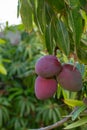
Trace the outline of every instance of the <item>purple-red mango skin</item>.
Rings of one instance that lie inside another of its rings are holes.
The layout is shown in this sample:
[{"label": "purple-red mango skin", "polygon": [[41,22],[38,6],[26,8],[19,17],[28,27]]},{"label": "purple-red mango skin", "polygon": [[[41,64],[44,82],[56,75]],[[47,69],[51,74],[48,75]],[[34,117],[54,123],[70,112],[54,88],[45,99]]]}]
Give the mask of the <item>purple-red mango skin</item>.
[{"label": "purple-red mango skin", "polygon": [[37,62],[35,66],[35,72],[40,76],[46,78],[48,78],[58,75],[62,68],[61,64],[55,56],[51,55],[47,55],[42,57],[37,61]]},{"label": "purple-red mango skin", "polygon": [[62,71],[61,72],[58,76],[58,81],[61,86],[65,89],[73,92],[77,92],[77,91],[81,90],[82,86],[82,77],[78,69],[72,65],[68,64],[64,64],[63,67]]},{"label": "purple-red mango skin", "polygon": [[57,81],[54,79],[46,79],[39,76],[36,78],[35,85],[35,94],[37,98],[38,99],[42,100],[47,99],[53,96],[57,90]]}]

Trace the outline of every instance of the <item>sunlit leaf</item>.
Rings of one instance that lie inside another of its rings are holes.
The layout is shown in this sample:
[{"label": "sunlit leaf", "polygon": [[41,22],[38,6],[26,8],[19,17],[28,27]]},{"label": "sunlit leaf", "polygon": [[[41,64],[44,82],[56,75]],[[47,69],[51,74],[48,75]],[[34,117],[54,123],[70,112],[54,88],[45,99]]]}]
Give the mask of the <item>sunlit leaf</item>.
[{"label": "sunlit leaf", "polygon": [[87,123],[87,117],[84,117],[79,120],[65,127],[64,129],[69,129],[70,130],[70,129],[78,127],[83,125]]},{"label": "sunlit leaf", "polygon": [[81,15],[83,18],[85,23],[84,24],[84,32],[86,32],[87,28],[87,16],[85,11],[81,10],[80,11]]},{"label": "sunlit leaf", "polygon": [[5,68],[1,63],[0,66],[0,73],[6,75],[7,74],[7,70]]},{"label": "sunlit leaf", "polygon": [[0,38],[0,44],[5,44],[6,42],[6,41]]},{"label": "sunlit leaf", "polygon": [[62,93],[64,98],[65,99],[69,98],[69,91],[62,89]]},{"label": "sunlit leaf", "polygon": [[84,105],[83,101],[71,99],[64,99],[64,103],[68,105],[69,106],[73,107],[77,106],[81,106]]},{"label": "sunlit leaf", "polygon": [[7,59],[2,59],[2,61],[7,63],[11,63],[11,60]]}]

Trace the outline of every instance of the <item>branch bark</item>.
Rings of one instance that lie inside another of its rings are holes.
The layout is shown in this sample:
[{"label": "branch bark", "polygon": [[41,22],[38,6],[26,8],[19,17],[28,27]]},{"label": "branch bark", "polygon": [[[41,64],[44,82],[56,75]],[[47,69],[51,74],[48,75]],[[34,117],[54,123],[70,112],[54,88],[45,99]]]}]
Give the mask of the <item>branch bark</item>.
[{"label": "branch bark", "polygon": [[35,129],[29,129],[32,130],[53,130],[51,129],[56,128],[62,125],[70,119],[72,115],[78,108],[79,107],[75,107],[71,113],[66,117],[59,121],[53,124],[46,127]]}]

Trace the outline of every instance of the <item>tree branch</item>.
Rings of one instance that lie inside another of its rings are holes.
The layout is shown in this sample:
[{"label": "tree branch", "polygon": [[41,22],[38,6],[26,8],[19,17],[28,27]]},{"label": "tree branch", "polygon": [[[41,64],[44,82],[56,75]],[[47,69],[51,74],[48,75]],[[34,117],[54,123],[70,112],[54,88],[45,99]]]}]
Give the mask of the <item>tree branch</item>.
[{"label": "tree branch", "polygon": [[35,129],[29,129],[32,130],[50,130],[54,128],[56,128],[62,125],[70,119],[72,115],[78,108],[79,107],[75,107],[71,113],[66,117],[59,121],[53,124],[46,127]]}]

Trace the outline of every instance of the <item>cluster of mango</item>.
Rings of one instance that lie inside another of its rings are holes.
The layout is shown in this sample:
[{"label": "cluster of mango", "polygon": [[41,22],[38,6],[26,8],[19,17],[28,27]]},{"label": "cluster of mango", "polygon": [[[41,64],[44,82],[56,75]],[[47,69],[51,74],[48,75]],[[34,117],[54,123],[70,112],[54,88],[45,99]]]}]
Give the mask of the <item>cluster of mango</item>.
[{"label": "cluster of mango", "polygon": [[67,90],[74,92],[75,92],[79,91],[82,87],[82,77],[78,69],[74,66],[70,64],[64,64],[62,65],[59,60],[58,60],[56,56],[52,55],[48,55],[41,57],[36,63],[35,67],[35,71],[38,76],[35,81],[35,94],[38,99],[42,100],[47,99],[51,97],[56,93],[58,84],[59,83],[61,87],[62,87]]}]

